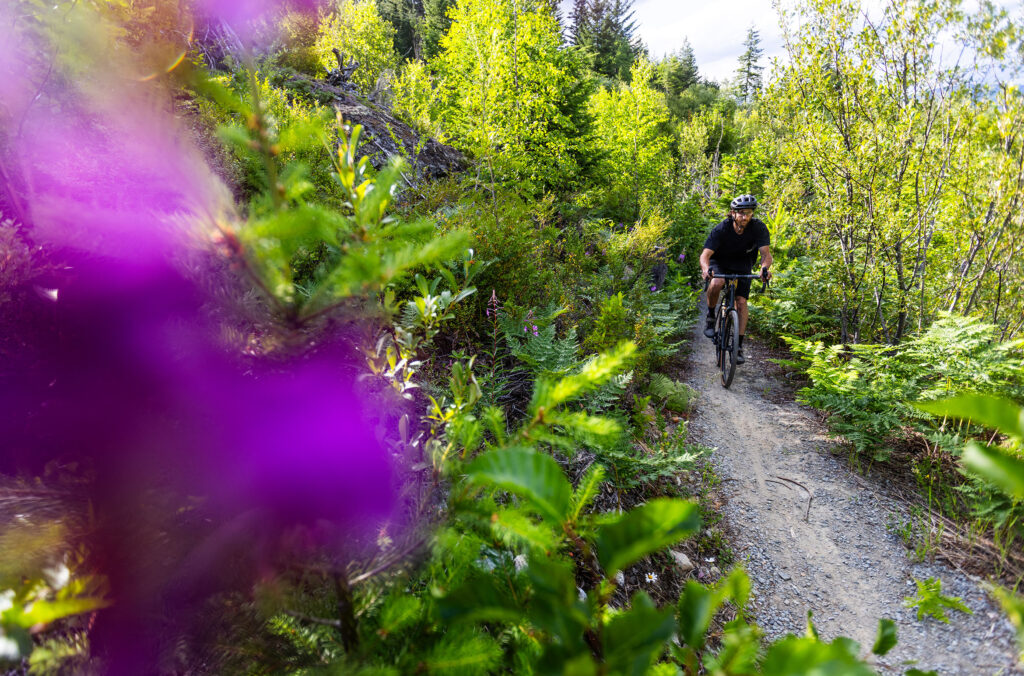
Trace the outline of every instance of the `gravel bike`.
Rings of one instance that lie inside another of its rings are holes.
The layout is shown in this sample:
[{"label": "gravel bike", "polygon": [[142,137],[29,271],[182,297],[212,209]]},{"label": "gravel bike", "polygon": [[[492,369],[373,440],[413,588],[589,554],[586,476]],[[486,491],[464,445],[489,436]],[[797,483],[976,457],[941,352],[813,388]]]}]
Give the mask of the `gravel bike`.
[{"label": "gravel bike", "polygon": [[[725,284],[719,297],[715,312],[715,334],[712,339],[715,346],[716,356],[716,365],[720,367],[723,387],[729,388],[733,379],[736,367],[737,335],[739,321],[735,303],[737,281],[743,279],[762,280],[762,293],[767,289],[768,283],[760,274],[716,274],[712,273],[712,278],[725,279]],[[705,293],[711,280],[707,279],[704,286]]]}]

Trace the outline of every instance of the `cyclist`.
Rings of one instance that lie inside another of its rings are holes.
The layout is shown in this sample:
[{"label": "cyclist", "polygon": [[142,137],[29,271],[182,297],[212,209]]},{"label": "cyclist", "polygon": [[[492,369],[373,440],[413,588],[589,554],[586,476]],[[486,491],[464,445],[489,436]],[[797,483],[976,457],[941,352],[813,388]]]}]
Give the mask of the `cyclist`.
[{"label": "cyclist", "polygon": [[[710,231],[699,260],[704,280],[712,278],[707,291],[708,314],[704,335],[713,339],[715,322],[714,311],[725,280],[714,279],[712,274],[750,274],[759,252],[761,257],[761,278],[766,281],[771,278],[770,267],[773,261],[770,249],[770,236],[766,224],[752,216],[758,204],[756,198],[748,193],[738,196],[731,201],[729,215]],[[752,280],[738,280],[736,292],[736,305],[739,319],[736,363],[745,363],[742,349],[748,314],[747,302]]]}]

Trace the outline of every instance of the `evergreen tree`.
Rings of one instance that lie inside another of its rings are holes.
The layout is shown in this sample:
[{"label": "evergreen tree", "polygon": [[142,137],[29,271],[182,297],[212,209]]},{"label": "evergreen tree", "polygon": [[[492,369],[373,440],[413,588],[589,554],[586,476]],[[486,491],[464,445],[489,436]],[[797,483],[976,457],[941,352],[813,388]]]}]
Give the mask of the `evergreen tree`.
[{"label": "evergreen tree", "polygon": [[576,0],[571,13],[572,25],[570,29],[570,36],[572,43],[584,49],[592,58],[594,72],[608,77],[629,80],[630,69],[636,57],[645,51],[636,34],[637,25],[634,17],[633,0]]},{"label": "evergreen tree", "polygon": [[424,13],[422,31],[424,59],[430,59],[440,53],[441,40],[450,28],[451,20],[447,13],[456,4],[455,0],[422,0]]},{"label": "evergreen tree", "polygon": [[568,29],[568,40],[573,45],[579,45],[580,41],[581,33],[585,33],[589,24],[589,10],[590,0],[573,0],[572,6],[569,16],[570,25]]},{"label": "evergreen tree", "polygon": [[750,103],[759,93],[762,86],[761,73],[764,67],[758,64],[763,53],[758,32],[755,28],[751,26],[744,41],[745,52],[739,57],[739,66],[737,70],[737,89],[739,97],[744,103]]},{"label": "evergreen tree", "polygon": [[657,73],[658,85],[670,96],[678,96],[691,86],[699,83],[698,69],[692,47],[687,39],[684,39],[684,45],[678,50],[668,55],[658,64]]},{"label": "evergreen tree", "polygon": [[421,0],[375,0],[381,17],[391,23],[395,32],[395,50],[401,60],[417,57],[420,46],[419,42],[421,38],[419,29],[423,10]]}]

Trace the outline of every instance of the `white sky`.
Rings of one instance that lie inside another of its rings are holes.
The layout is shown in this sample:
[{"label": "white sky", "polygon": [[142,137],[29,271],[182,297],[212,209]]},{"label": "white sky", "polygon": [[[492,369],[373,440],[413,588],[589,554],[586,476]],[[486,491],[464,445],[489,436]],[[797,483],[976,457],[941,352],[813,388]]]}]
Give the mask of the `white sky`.
[{"label": "white sky", "polygon": [[734,77],[748,28],[753,25],[758,32],[763,53],[761,61],[767,72],[772,58],[785,54],[778,22],[778,17],[769,0],[714,0],[707,2],[700,0],[636,0],[634,6],[639,35],[648,48],[652,58],[658,59],[682,46],[684,39],[688,39],[694,51],[700,75],[707,79],[721,81]]},{"label": "white sky", "polygon": [[[638,35],[647,46],[652,58],[658,59],[682,46],[684,39],[688,39],[694,51],[699,73],[704,78],[721,82],[734,77],[748,28],[753,25],[758,31],[763,52],[761,63],[767,78],[773,57],[786,58],[777,16],[772,0],[633,0]],[[888,0],[862,0],[862,6],[875,17]],[[996,4],[1007,8],[1016,7],[1018,12],[1024,12],[1024,0],[996,0]],[[562,14],[568,20],[572,0],[561,0]],[[965,0],[963,8],[969,11],[978,5],[975,0]],[[947,51],[954,54],[959,50],[954,44]],[[782,0],[783,5],[792,4]]]}]

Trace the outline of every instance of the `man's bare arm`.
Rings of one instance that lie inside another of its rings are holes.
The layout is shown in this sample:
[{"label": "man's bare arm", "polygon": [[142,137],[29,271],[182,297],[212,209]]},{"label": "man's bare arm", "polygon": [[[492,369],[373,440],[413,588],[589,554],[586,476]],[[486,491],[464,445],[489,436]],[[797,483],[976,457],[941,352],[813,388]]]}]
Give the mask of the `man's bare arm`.
[{"label": "man's bare arm", "polygon": [[771,273],[769,269],[773,262],[773,258],[770,249],[770,245],[759,247],[759,251],[761,256],[761,267],[767,269],[767,276],[769,280],[771,277]]},{"label": "man's bare arm", "polygon": [[713,250],[704,248],[700,256],[699,262],[703,278],[708,278],[708,271],[710,263],[710,259],[714,252]]}]

